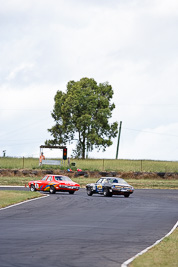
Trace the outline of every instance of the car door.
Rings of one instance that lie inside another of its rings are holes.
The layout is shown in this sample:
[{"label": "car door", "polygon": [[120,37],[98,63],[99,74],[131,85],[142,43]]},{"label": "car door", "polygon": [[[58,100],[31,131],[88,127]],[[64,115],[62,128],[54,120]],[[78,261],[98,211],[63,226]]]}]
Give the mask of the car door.
[{"label": "car door", "polygon": [[103,187],[102,182],[103,184],[103,178],[102,178],[98,180],[96,184],[97,191],[98,193],[102,193],[103,191]]},{"label": "car door", "polygon": [[48,191],[50,188],[52,180],[52,176],[48,176],[45,182],[44,181],[44,186],[43,190],[46,191]]},{"label": "car door", "polygon": [[43,191],[47,184],[47,182],[48,176],[43,177],[39,182],[38,180],[38,185],[37,185],[39,188],[39,190]]}]

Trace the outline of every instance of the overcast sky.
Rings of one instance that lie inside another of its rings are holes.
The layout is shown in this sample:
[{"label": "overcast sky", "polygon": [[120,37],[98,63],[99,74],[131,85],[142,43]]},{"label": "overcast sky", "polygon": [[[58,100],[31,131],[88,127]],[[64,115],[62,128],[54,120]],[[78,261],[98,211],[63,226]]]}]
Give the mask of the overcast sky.
[{"label": "overcast sky", "polygon": [[[6,149],[6,156],[39,156],[39,146],[44,144],[45,140],[51,138],[47,130],[54,124],[51,115],[54,103],[54,97],[58,89],[66,92],[66,84],[71,80],[77,81],[84,77],[93,78],[99,83],[108,81],[112,85],[114,92],[113,102],[117,105],[113,113],[112,121],[122,121],[122,127],[119,151],[119,158],[130,159],[178,160],[178,122],[177,118],[178,102],[178,0],[51,0],[0,0],[0,138],[0,157]],[[94,151],[88,155],[92,158],[116,158],[117,137],[110,148],[105,153]],[[69,157],[72,151],[72,145],[68,145]],[[49,151],[45,151],[47,158],[50,154]]]}]

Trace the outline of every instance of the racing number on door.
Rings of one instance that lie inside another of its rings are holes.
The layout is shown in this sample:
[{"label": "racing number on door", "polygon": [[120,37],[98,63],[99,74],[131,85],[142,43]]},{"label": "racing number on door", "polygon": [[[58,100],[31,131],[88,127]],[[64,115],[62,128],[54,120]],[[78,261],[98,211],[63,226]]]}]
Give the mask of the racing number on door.
[{"label": "racing number on door", "polygon": [[39,188],[39,184],[35,184],[35,188],[38,189]]},{"label": "racing number on door", "polygon": [[102,185],[98,185],[97,188],[98,191],[102,191]]}]

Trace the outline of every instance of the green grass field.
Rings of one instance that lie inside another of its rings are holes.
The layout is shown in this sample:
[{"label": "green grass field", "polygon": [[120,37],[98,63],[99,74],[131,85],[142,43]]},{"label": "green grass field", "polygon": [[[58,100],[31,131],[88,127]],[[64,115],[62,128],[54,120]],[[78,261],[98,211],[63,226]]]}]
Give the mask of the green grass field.
[{"label": "green grass field", "polygon": [[[77,165],[73,169],[79,168],[83,170],[98,171],[121,171],[127,172],[132,171],[136,172],[140,171],[147,172],[178,172],[178,161],[164,161],[142,160],[129,160],[117,159],[119,160],[111,159],[84,159],[86,160],[78,159],[71,159],[69,163],[74,163]],[[39,169],[39,162],[37,158],[20,158],[0,157],[0,169]],[[68,169],[67,161],[63,161],[61,169]],[[44,165],[45,166],[41,167],[45,169],[48,168],[56,169],[60,167],[49,165],[51,166]]]},{"label": "green grass field", "polygon": [[13,190],[13,191],[8,190],[6,191],[1,191],[0,194],[0,208],[1,208],[17,203],[27,200],[35,198],[42,196],[43,195],[38,192],[33,192],[33,194],[29,191],[17,191]]},{"label": "green grass field", "polygon": [[129,266],[130,267],[149,267],[153,266],[160,267],[177,267],[178,265],[178,228],[176,228],[176,230],[169,236],[162,240],[159,244],[152,248],[146,253],[136,258]]}]

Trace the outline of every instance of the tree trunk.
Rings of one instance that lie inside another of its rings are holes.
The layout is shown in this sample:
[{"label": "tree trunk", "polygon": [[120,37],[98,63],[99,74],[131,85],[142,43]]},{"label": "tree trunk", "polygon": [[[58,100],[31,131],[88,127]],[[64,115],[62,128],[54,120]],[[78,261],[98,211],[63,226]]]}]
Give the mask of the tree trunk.
[{"label": "tree trunk", "polygon": [[85,137],[85,132],[83,132],[83,136],[82,149],[82,159],[85,159],[85,150],[86,146],[85,141],[86,140]]},{"label": "tree trunk", "polygon": [[85,138],[82,144],[82,159],[85,159]]}]

